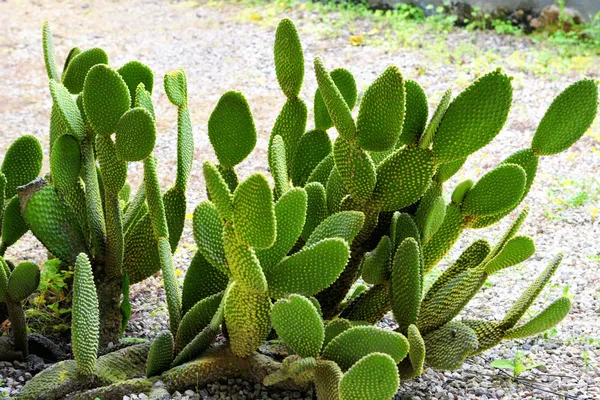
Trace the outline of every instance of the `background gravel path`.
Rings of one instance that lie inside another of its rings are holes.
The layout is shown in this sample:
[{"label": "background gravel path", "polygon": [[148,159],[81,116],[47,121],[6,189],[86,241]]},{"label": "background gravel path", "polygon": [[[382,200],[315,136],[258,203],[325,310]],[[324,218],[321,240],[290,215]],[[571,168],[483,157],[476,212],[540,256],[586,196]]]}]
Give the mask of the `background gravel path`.
[{"label": "background gravel path", "polygon": [[[215,159],[206,134],[207,119],[221,94],[230,89],[242,91],[249,101],[259,133],[257,148],[239,168],[242,177],[256,171],[266,172],[266,152],[269,133],[284,99],[275,79],[272,51],[275,27],[270,21],[288,15],[297,21],[306,55],[306,78],[301,96],[311,105],[316,84],[312,68],[312,57],[322,55],[328,68],[344,66],[354,73],[361,91],[389,64],[396,64],[408,78],[418,81],[428,93],[432,110],[447,87],[453,87],[455,95],[480,74],[499,66],[515,51],[527,52],[529,40],[459,32],[447,36],[449,48],[469,40],[496,51],[496,62],[479,68],[466,68],[451,62],[441,61],[429,52],[388,46],[355,48],[348,43],[351,32],[342,30],[335,39],[325,39],[314,33],[320,23],[317,15],[297,9],[262,22],[252,22],[249,15],[258,11],[237,5],[206,6],[188,2],[175,4],[156,0],[67,2],[55,1],[0,1],[0,155],[4,153],[12,141],[23,134],[33,134],[47,144],[50,101],[41,48],[41,24],[49,19],[53,30],[60,64],[72,46],[105,48],[113,65],[117,67],[134,58],[152,67],[156,75],[154,96],[159,134],[156,149],[163,187],[169,187],[175,178],[176,109],[169,104],[162,88],[162,76],[168,71],[183,67],[187,70],[192,119],[196,144],[195,163],[189,186],[188,212],[205,196],[200,162]],[[501,319],[509,306],[558,251],[565,251],[565,260],[547,289],[533,308],[538,309],[561,294],[566,285],[574,298],[573,310],[558,328],[544,337],[508,342],[473,359],[456,372],[427,371],[422,377],[402,385],[398,398],[481,399],[557,398],[543,389],[581,399],[600,398],[600,320],[600,282],[600,182],[600,143],[587,135],[568,151],[541,161],[538,176],[527,200],[533,207],[523,232],[535,236],[537,248],[535,256],[523,265],[492,277],[463,313],[471,317]],[[538,77],[508,66],[515,88],[513,110],[502,134],[492,143],[471,157],[462,172],[447,186],[451,190],[460,179],[476,179],[514,151],[529,145],[537,124],[554,96],[581,76],[570,74]],[[135,312],[128,330],[131,335],[151,337],[166,324],[160,278],[152,278],[132,289]],[[223,382],[180,395],[184,398],[297,398],[308,394],[268,392],[263,388],[242,382]],[[527,382],[518,384],[488,364],[498,358],[512,359],[517,351],[545,366],[523,376],[542,389],[533,389]],[[480,236],[495,242],[514,215],[490,229],[468,232],[442,265],[456,258],[464,247]],[[28,236],[6,254],[11,259],[42,261],[45,254],[39,242]],[[19,366],[0,365],[0,376],[8,394],[30,377],[20,379]],[[175,259],[177,267],[184,272],[194,248],[189,225]],[[130,177],[136,186],[140,183],[141,165],[130,166]],[[590,134],[600,137],[598,120]],[[232,393],[230,388],[237,384],[240,389]]]}]

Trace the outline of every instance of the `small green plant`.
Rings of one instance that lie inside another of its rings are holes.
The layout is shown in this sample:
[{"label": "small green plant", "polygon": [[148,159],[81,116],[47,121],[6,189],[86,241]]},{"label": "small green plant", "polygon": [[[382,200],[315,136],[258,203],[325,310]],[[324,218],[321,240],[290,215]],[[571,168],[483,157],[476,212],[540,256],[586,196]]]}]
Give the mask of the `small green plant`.
[{"label": "small green plant", "polygon": [[498,359],[491,362],[490,365],[491,366],[498,369],[509,370],[514,378],[518,378],[521,374],[525,372],[539,367],[545,365],[542,363],[537,363],[533,362],[529,357],[525,357],[525,353],[521,351],[517,351],[513,359],[512,360],[506,359]]}]

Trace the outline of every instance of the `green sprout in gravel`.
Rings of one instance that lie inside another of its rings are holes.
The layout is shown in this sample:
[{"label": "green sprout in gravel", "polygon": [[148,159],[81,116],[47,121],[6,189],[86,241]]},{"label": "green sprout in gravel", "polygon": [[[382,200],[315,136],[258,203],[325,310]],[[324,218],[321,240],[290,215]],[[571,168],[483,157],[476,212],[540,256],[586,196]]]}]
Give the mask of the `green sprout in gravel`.
[{"label": "green sprout in gravel", "polygon": [[[260,172],[240,180],[235,169],[256,147],[257,132],[249,104],[242,94],[231,90],[220,97],[208,121],[208,136],[219,163],[203,162],[207,196],[194,210],[193,229],[197,248],[180,291],[174,272],[172,254],[179,242],[185,218],[185,191],[194,156],[184,71],[168,73],[164,82],[168,100],[178,108],[178,166],[175,186],[162,195],[152,152],[156,136],[154,109],[151,101],[152,73],[137,61],[112,70],[102,50],[75,51],[62,75],[58,75],[47,25],[44,44],[53,102],[49,177],[19,188],[20,209],[30,229],[55,256],[75,267],[72,338],[75,359],[59,363],[36,376],[22,390],[20,399],[55,399],[75,393],[81,398],[114,398],[134,392],[159,397],[165,392],[198,387],[222,378],[240,377],[283,388],[306,390],[314,386],[320,400],[391,399],[402,381],[422,375],[425,365],[442,370],[458,369],[466,359],[505,341],[535,335],[556,326],[571,310],[571,298],[563,295],[527,321],[520,322],[561,263],[559,254],[508,309],[502,320],[470,319],[460,313],[491,275],[527,260],[536,252],[532,237],[518,234],[529,210],[525,205],[495,246],[482,239],[475,241],[424,291],[424,279],[449,252],[465,230],[491,226],[510,215],[523,202],[532,185],[540,159],[566,150],[584,134],[595,118],[598,101],[597,82],[585,79],[573,84],[555,99],[540,123],[530,147],[514,153],[475,182],[468,180],[457,185],[446,203],[443,185],[462,168],[468,157],[492,141],[505,125],[512,101],[512,79],[499,69],[481,77],[454,99],[448,90],[430,119],[426,94],[416,81],[406,80],[396,66],[390,66],[364,91],[359,104],[355,78],[344,68],[329,71],[320,57],[313,62],[319,89],[314,94],[314,129],[307,129],[307,106],[300,96],[305,71],[302,47],[294,24],[285,18],[276,30],[274,52],[276,77],[285,98],[268,143],[268,166],[274,185]],[[95,349],[118,339],[131,309],[127,295],[119,305],[120,293],[160,270],[164,280],[171,327],[152,342],[126,346],[97,358]],[[131,200],[126,183],[128,161],[144,164],[144,183]],[[391,310],[398,326],[394,331],[374,326]]]}]

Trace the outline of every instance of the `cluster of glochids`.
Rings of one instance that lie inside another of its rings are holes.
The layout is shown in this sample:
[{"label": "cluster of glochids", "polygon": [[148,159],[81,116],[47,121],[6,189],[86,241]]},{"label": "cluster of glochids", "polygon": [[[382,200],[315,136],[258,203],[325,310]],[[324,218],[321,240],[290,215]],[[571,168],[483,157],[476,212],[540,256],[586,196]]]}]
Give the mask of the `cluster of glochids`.
[{"label": "cluster of glochids", "polygon": [[[438,369],[458,369],[466,358],[497,345],[500,341],[538,334],[560,322],[570,310],[570,299],[562,296],[524,323],[518,323],[561,263],[559,255],[508,310],[502,321],[456,318],[492,274],[527,260],[535,251],[532,238],[517,233],[528,212],[525,206],[496,245],[477,239],[425,290],[424,278],[452,248],[464,230],[490,226],[511,213],[526,197],[536,174],[539,158],[565,151],[583,135],[595,119],[598,97],[596,82],[585,79],[570,86],[554,100],[537,128],[530,148],[516,152],[475,182],[468,180],[457,185],[448,204],[443,197],[443,184],[461,168],[468,156],[489,143],[505,124],[512,100],[511,79],[499,70],[481,77],[454,99],[448,90],[430,119],[426,94],[415,81],[405,80],[397,67],[388,67],[362,94],[356,119],[352,112],[359,98],[355,81],[348,69],[327,70],[318,57],[314,64],[318,86],[314,99],[314,129],[306,131],[308,108],[299,96],[304,76],[304,55],[294,23],[284,19],[277,28],[274,49],[276,75],[286,100],[271,132],[267,161],[275,186],[260,172],[239,181],[235,167],[253,151],[258,137],[249,105],[241,92],[228,92],[221,97],[208,122],[208,134],[219,164],[203,163],[208,199],[197,206],[192,219],[197,248],[180,289],[171,260],[185,226],[186,190],[194,153],[185,73],[180,70],[164,75],[164,88],[170,102],[178,108],[177,177],[174,186],[162,194],[152,153],[157,135],[152,100],[153,72],[137,60],[113,70],[103,49],[70,50],[62,74],[58,72],[50,29],[44,25],[44,52],[53,103],[50,126],[50,174],[41,179],[42,149],[35,137],[22,136],[10,148],[3,162],[0,188],[4,193],[2,251],[30,229],[53,256],[74,267],[72,335],[73,360],[58,363],[36,376],[20,392],[23,399],[61,398],[76,391],[81,399],[144,391],[159,399],[168,391],[195,387],[218,378],[238,376],[259,380],[267,385],[305,389],[314,386],[319,400],[386,399],[393,397],[401,380],[421,375],[425,364]],[[129,286],[161,271],[171,326],[150,344],[122,340],[116,350],[97,358],[98,350],[110,342],[118,343],[130,317]],[[26,353],[27,340],[21,302],[35,289],[40,276],[36,265],[0,263],[0,299],[6,303],[13,328],[15,349]],[[128,162],[143,162],[144,182],[133,197],[127,179]],[[374,326],[391,310],[398,325],[394,331]],[[276,348],[283,359],[280,363],[271,356]]]}]

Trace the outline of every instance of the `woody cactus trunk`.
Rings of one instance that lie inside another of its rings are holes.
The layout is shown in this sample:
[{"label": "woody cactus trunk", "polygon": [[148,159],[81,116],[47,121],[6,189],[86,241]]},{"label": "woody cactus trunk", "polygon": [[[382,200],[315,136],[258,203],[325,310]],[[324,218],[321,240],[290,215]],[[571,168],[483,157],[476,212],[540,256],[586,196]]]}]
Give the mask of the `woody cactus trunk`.
[{"label": "woody cactus trunk", "polygon": [[[193,147],[187,103],[187,87],[183,71],[166,74],[164,87],[170,101],[178,107],[178,171],[175,186],[162,195],[157,181],[155,160],[151,155],[156,133],[151,99],[152,76],[147,67],[135,62],[114,70],[107,66],[104,52],[72,50],[62,77],[57,74],[49,34],[45,35],[45,51],[53,100],[50,176],[20,189],[21,210],[32,231],[54,255],[75,266],[73,345],[75,360],[59,363],[35,377],[23,388],[21,399],[59,398],[77,391],[79,398],[110,398],[135,391],[159,397],[166,391],[191,389],[220,378],[238,376],[288,388],[313,388],[321,400],[391,399],[401,381],[421,375],[425,365],[440,369],[458,369],[464,360],[505,340],[535,335],[559,323],[571,309],[571,299],[562,296],[525,323],[520,321],[561,263],[559,254],[508,310],[502,321],[468,319],[460,313],[490,275],[526,260],[536,251],[532,238],[517,234],[529,211],[525,205],[495,246],[482,239],[474,242],[424,291],[424,277],[444,258],[465,229],[488,227],[515,211],[531,188],[540,158],[566,150],[584,134],[595,118],[598,100],[597,82],[585,79],[572,85],[556,98],[541,121],[530,148],[516,152],[476,181],[458,183],[447,202],[442,188],[472,154],[493,140],[505,124],[512,101],[511,79],[499,69],[480,78],[454,99],[448,90],[430,119],[425,91],[391,65],[362,94],[356,119],[352,111],[359,97],[354,78],[346,68],[329,71],[318,57],[314,63],[318,87],[314,97],[314,129],[307,131],[307,106],[299,96],[304,77],[304,56],[296,28],[290,20],[282,20],[277,30],[274,49],[275,71],[286,100],[270,135],[267,163],[274,183],[258,172],[240,181],[235,169],[255,148],[257,135],[250,106],[242,93],[231,91],[222,95],[208,121],[208,135],[219,164],[203,163],[208,198],[196,207],[192,221],[197,250],[187,270],[181,291],[174,276],[171,253],[177,246],[185,218],[185,189],[191,166]],[[138,344],[95,359],[98,343],[117,339],[129,314],[128,284],[142,280],[161,269],[165,285],[171,326],[151,344]],[[144,183],[131,201],[125,181],[127,162],[144,161]],[[258,349],[272,343],[272,338],[285,345],[280,362]],[[394,331],[373,326],[390,310],[399,326]],[[219,332],[227,343],[213,346]],[[119,294],[125,295],[119,311]]]}]

